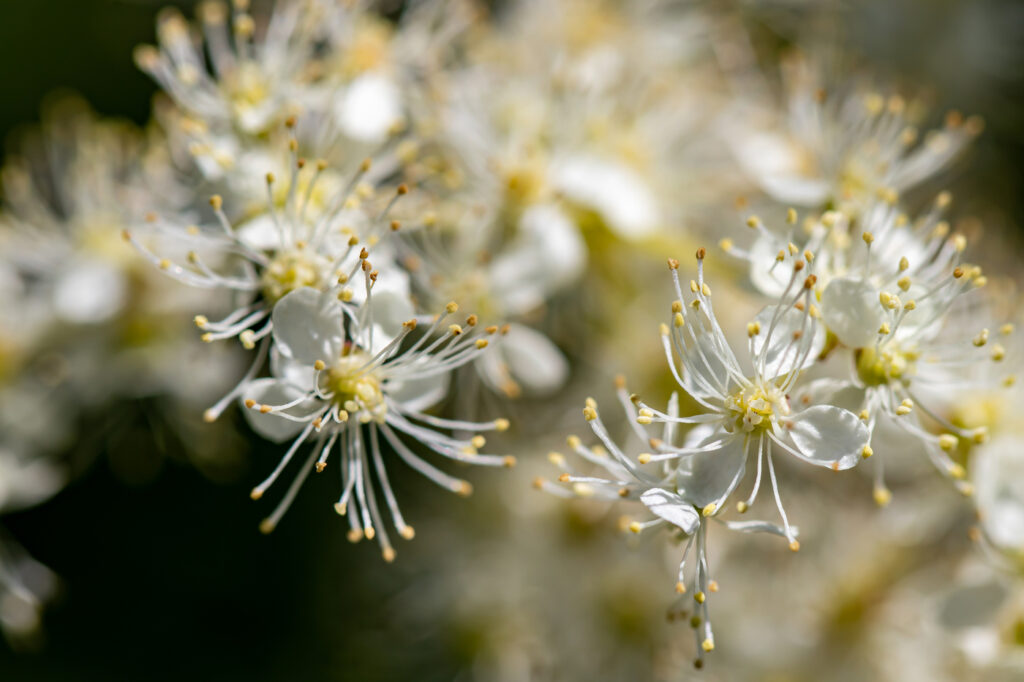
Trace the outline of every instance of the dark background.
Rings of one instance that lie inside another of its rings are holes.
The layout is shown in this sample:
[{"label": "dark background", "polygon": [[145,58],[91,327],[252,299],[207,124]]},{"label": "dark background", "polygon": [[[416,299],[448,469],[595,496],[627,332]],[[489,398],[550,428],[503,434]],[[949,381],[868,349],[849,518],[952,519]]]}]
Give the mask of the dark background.
[{"label": "dark background", "polygon": [[[431,565],[430,523],[417,524],[418,536],[428,540],[403,545],[399,562],[386,568],[375,548],[350,546],[344,539],[345,526],[327,508],[332,481],[313,479],[277,531],[267,539],[256,528],[267,508],[248,501],[248,490],[280,450],[256,443],[251,471],[241,471],[229,482],[212,483],[171,453],[160,461],[160,474],[132,485],[119,478],[105,456],[53,500],[33,510],[5,517],[5,523],[31,553],[62,577],[62,595],[45,616],[45,640],[40,652],[15,654],[0,642],[0,680],[218,679],[454,679],[466,662],[465,647],[442,623],[405,622],[410,589]],[[846,32],[883,77],[935,86],[939,105],[985,116],[987,132],[959,170],[957,185],[965,205],[992,225],[1018,231],[1024,206],[1022,59],[1024,8],[1014,2],[870,1],[842,20]],[[135,44],[153,41],[153,20],[159,4],[141,0],[0,0],[0,136],[35,120],[46,94],[65,87],[83,94],[99,112],[145,122],[154,86],[134,66],[130,55]],[[392,474],[410,517],[425,517],[428,506],[442,501],[460,512],[459,503],[402,471]],[[142,453],[157,449],[144,434],[132,433],[127,446]],[[498,476],[485,471],[473,478],[482,496],[497,483]],[[786,9],[779,23],[784,33],[801,15]],[[493,517],[486,528],[469,527],[468,534],[494,531]]]}]

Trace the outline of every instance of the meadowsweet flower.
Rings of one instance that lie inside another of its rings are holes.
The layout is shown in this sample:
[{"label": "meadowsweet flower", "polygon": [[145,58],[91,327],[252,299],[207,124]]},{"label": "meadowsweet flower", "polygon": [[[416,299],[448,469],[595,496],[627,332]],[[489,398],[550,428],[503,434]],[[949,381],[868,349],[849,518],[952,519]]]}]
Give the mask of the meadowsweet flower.
[{"label": "meadowsweet flower", "polygon": [[274,308],[272,377],[248,382],[241,396],[250,424],[263,436],[278,441],[293,439],[287,452],[270,476],[253,490],[252,497],[259,500],[303,446],[311,446],[310,453],[280,504],[261,526],[266,533],[275,527],[311,470],[324,471],[333,453],[342,479],[342,493],[334,509],[349,519],[351,540],[377,539],[388,562],[395,554],[382,518],[373,479],[382,493],[396,531],[409,540],[414,532],[401,515],[388,479],[381,444],[382,438],[400,459],[442,487],[465,496],[472,490],[469,483],[444,473],[416,454],[404,438],[412,439],[440,456],[462,462],[491,466],[512,466],[514,458],[478,453],[486,441],[480,433],[466,438],[445,435],[443,428],[462,433],[505,429],[509,425],[503,418],[484,423],[448,420],[423,412],[446,396],[448,375],[483,352],[497,328],[479,329],[475,314],[467,317],[462,325],[452,320],[459,307],[450,303],[415,342],[408,342],[418,325],[406,298],[385,292],[377,294],[368,286],[366,299],[358,306],[339,301],[336,293],[301,287],[283,297]]},{"label": "meadowsweet flower", "polygon": [[[771,532],[786,538],[794,552],[799,548],[797,529],[790,524],[780,497],[772,451],[779,449],[805,462],[839,471],[855,466],[863,458],[870,434],[854,413],[833,405],[790,402],[802,370],[814,362],[824,345],[824,332],[812,311],[814,276],[807,274],[806,261],[790,259],[792,279],[776,305],[765,308],[748,326],[748,362],[741,366],[715,317],[710,286],[703,280],[703,248],[698,253],[698,277],[690,282],[690,300],[685,302],[676,261],[669,261],[678,299],[672,304],[672,323],[662,327],[663,346],[672,372],[684,393],[702,409],[694,416],[679,416],[679,399],[673,395],[666,412],[656,410],[618,386],[619,398],[633,425],[635,438],[651,450],[631,457],[612,440],[594,401],[588,400],[583,414],[605,449],[599,453],[583,447],[579,438],[570,438],[570,446],[584,459],[607,470],[610,478],[576,475],[559,455],[552,460],[567,470],[559,480],[573,484],[571,494],[640,501],[658,518],[629,526],[636,532],[667,523],[689,538],[679,572],[678,592],[692,590],[698,606],[691,622],[697,632],[698,652],[715,648],[705,600],[718,586],[708,575],[707,523],[725,510],[727,500],[744,479],[748,460],[755,458],[757,471],[750,496],[736,505],[743,514],[755,503],[766,465],[782,526],[759,521],[724,523],[735,530]],[[696,546],[696,566],[688,587],[684,569],[691,547]],[[651,438],[642,425],[663,423],[661,438]],[[679,434],[680,425],[694,426],[684,437]],[[553,491],[559,489],[540,481],[541,486]]]},{"label": "meadowsweet flower", "polygon": [[884,194],[904,193],[944,171],[983,128],[982,119],[949,112],[943,128],[922,133],[918,125],[923,107],[898,95],[886,96],[844,75],[847,84],[826,80],[810,61],[797,56],[782,64],[784,92],[777,97],[769,94],[768,87],[749,74],[740,78],[743,93],[732,111],[723,116],[722,133],[744,171],[764,191],[779,202],[822,210],[828,204],[856,213],[865,204]]},{"label": "meadowsweet flower", "polygon": [[[950,233],[936,208],[914,223],[888,203],[879,203],[864,213],[859,235],[845,220],[839,220],[809,248],[821,245],[814,253],[822,273],[828,273],[824,283],[815,290],[823,322],[841,346],[835,354],[850,357],[851,377],[821,379],[794,393],[795,399],[841,405],[859,415],[872,433],[880,418],[897,425],[922,444],[936,469],[952,478],[960,491],[970,494],[964,467],[949,457],[960,439],[982,443],[986,430],[957,427],[942,415],[935,391],[964,390],[978,383],[970,373],[970,367],[1001,362],[1006,351],[984,324],[993,324],[972,313],[986,308],[978,307],[977,290],[987,282],[980,268],[962,261],[967,239],[962,235]],[[890,494],[884,482],[884,455],[876,459],[875,499],[882,505],[888,502]],[[875,443],[876,449],[883,454],[885,444]]]},{"label": "meadowsweet flower", "polygon": [[[392,252],[380,239],[400,227],[399,222],[390,220],[390,211],[408,189],[402,184],[384,200],[369,186],[360,183],[372,164],[365,160],[349,181],[327,197],[318,190],[318,183],[328,167],[325,162],[308,163],[297,156],[294,143],[288,189],[280,208],[275,193],[277,178],[272,172],[265,175],[266,205],[265,212],[233,226],[225,211],[223,197],[214,194],[209,201],[217,223],[203,227],[181,224],[179,216],[150,215],[142,234],[155,233],[191,247],[183,264],[149,250],[133,231],[124,234],[153,265],[179,281],[200,289],[235,293],[236,309],[217,321],[200,314],[194,318],[205,342],[236,338],[248,349],[259,348],[250,370],[239,384],[206,412],[205,419],[214,421],[261,368],[266,358],[273,327],[271,312],[275,304],[292,291],[309,287],[323,292],[341,286],[338,295],[348,301],[362,302],[379,273],[384,272],[383,288],[408,297],[408,278],[393,261]],[[370,266],[368,246],[374,249],[374,267]]]}]

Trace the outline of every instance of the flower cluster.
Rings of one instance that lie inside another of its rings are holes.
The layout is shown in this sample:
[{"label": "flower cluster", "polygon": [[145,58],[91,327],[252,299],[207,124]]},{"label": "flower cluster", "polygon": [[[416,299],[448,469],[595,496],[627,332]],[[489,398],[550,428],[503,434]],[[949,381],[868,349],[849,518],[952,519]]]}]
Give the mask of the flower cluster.
[{"label": "flower cluster", "polygon": [[[75,424],[146,399],[192,450],[220,451],[215,435],[238,410],[252,432],[280,446],[280,459],[250,491],[253,501],[278,494],[278,479],[292,478],[259,528],[274,531],[311,473],[339,472],[333,505],[352,541],[375,540],[387,563],[397,556],[393,537],[414,538],[390,477],[399,463],[448,491],[467,497],[474,485],[451,471],[464,465],[510,468],[562,427],[564,401],[591,393],[605,368],[641,376],[637,395],[617,378],[612,414],[588,397],[582,412],[596,442],[570,435],[567,454],[550,453],[558,476],[535,478],[535,486],[555,496],[634,506],[623,527],[638,535],[664,528],[681,544],[672,614],[686,616],[695,634],[697,668],[717,645],[709,614],[726,567],[710,554],[711,539],[733,548],[749,532],[779,536],[793,553],[813,543],[793,497],[828,496],[841,479],[881,507],[917,493],[906,481],[935,480],[939,507],[957,511],[972,503],[978,522],[971,534],[998,569],[1018,574],[1024,565],[1024,466],[1015,382],[1023,356],[1015,328],[1017,299],[986,257],[976,224],[954,218],[951,192],[928,193],[984,125],[953,111],[935,131],[921,102],[827,70],[810,57],[781,57],[781,89],[757,64],[746,35],[726,12],[660,0],[630,4],[576,0],[507,2],[492,16],[464,0],[409,2],[387,17],[356,1],[280,0],[263,16],[245,0],[201,2],[195,23],[170,8],[157,17],[156,44],[138,47],[134,61],[161,88],[147,129],[100,120],[78,100],[57,101],[3,165],[0,222],[0,513],[42,502],[64,486]],[[56,578],[0,532],[0,627],[13,639],[34,630]],[[669,258],[668,309],[654,304],[652,263],[709,239],[720,240],[721,258],[698,247],[694,271]],[[872,483],[839,472],[870,469]]]}]

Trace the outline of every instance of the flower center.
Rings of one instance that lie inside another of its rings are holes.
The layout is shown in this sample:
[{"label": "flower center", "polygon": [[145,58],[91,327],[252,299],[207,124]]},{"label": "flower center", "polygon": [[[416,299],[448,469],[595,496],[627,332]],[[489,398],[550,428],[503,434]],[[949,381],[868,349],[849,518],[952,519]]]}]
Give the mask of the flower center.
[{"label": "flower center", "polygon": [[757,430],[771,430],[775,417],[788,415],[790,410],[787,397],[775,386],[752,386],[741,390],[729,397],[726,401],[726,407],[734,413],[734,419],[732,423],[727,423],[726,429],[731,432],[738,430],[749,432]]},{"label": "flower center", "polygon": [[867,386],[881,386],[896,380],[907,384],[914,371],[919,354],[915,348],[901,348],[897,343],[890,343],[881,348],[867,347],[855,350],[856,369],[860,380]]},{"label": "flower center", "polygon": [[321,257],[309,251],[301,250],[280,252],[268,265],[261,276],[261,286],[264,297],[271,305],[290,292],[303,287],[319,287],[322,280],[321,273],[327,262]]},{"label": "flower center", "polygon": [[326,391],[333,393],[331,400],[351,414],[366,414],[370,418],[383,418],[386,410],[380,379],[371,371],[366,371],[365,367],[371,358],[364,351],[353,351],[341,356],[328,371],[325,386]]}]

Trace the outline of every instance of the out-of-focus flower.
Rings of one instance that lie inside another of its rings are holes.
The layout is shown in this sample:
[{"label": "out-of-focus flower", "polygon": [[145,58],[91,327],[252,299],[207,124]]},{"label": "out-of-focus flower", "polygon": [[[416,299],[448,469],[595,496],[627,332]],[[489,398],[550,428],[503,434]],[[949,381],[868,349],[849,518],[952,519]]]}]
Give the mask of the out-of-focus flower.
[{"label": "out-of-focus flower", "polygon": [[395,554],[382,519],[372,478],[376,477],[396,529],[403,538],[412,539],[414,530],[404,521],[388,479],[380,446],[382,437],[405,463],[448,490],[465,495],[472,491],[469,483],[444,473],[417,455],[401,437],[411,438],[438,455],[461,462],[491,466],[513,466],[515,458],[478,453],[486,442],[482,434],[463,439],[443,434],[441,428],[463,433],[506,429],[509,423],[503,419],[477,423],[444,419],[423,412],[444,398],[448,391],[448,375],[483,352],[497,327],[478,330],[476,315],[470,315],[463,325],[448,322],[459,307],[452,303],[411,346],[405,343],[418,324],[406,297],[386,292],[375,293],[365,259],[366,299],[358,306],[340,302],[335,292],[319,292],[311,288],[299,288],[285,296],[274,308],[272,377],[248,382],[241,396],[250,422],[257,433],[274,440],[295,439],[273,473],[251,492],[254,499],[262,497],[301,447],[312,442],[310,454],[281,503],[260,527],[267,533],[275,527],[313,467],[322,472],[336,450],[343,491],[334,509],[349,518],[351,541],[377,538],[385,559],[391,562]]},{"label": "out-of-focus flower", "polygon": [[779,202],[821,210],[830,205],[853,214],[880,196],[899,195],[942,173],[983,128],[982,119],[949,112],[943,128],[922,133],[918,125],[925,112],[919,103],[896,95],[886,96],[853,78],[828,80],[810,60],[797,56],[782,63],[783,92],[776,94],[753,73],[738,76],[739,92],[731,112],[724,116],[721,126],[722,137],[732,149],[740,165],[756,185]]}]

